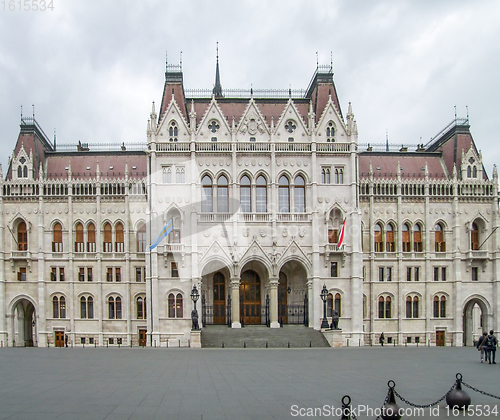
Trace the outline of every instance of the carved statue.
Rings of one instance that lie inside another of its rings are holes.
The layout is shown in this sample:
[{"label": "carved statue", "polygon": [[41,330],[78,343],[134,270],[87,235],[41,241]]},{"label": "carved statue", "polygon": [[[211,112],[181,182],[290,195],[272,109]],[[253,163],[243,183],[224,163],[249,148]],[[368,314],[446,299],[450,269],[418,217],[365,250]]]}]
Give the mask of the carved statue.
[{"label": "carved statue", "polygon": [[198,313],[196,309],[193,309],[191,313],[192,323],[192,329],[195,330],[199,330],[198,317]]},{"label": "carved statue", "polygon": [[339,319],[339,315],[338,311],[334,310],[336,311],[333,312],[332,319],[331,329],[335,330],[339,330],[338,325]]}]

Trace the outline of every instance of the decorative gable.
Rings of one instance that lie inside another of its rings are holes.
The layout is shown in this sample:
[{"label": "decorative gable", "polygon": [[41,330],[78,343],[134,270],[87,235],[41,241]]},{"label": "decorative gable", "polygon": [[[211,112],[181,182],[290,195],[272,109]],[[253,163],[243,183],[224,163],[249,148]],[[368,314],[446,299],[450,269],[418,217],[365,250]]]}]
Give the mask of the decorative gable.
[{"label": "decorative gable", "polygon": [[230,139],[229,135],[230,129],[224,116],[214,97],[212,97],[212,100],[203,117],[198,128],[198,134],[203,140],[210,141],[229,141]]},{"label": "decorative gable", "polygon": [[337,142],[348,141],[344,136],[348,136],[347,128],[330,96],[326,106],[325,107],[317,124],[316,131],[318,137],[318,141],[323,142]]},{"label": "decorative gable", "polygon": [[163,142],[168,142],[189,141],[190,138],[188,125],[177,103],[173,97],[162,117],[157,129],[158,141]]},{"label": "decorative gable", "polygon": [[287,142],[304,142],[307,137],[307,128],[303,120],[293,102],[290,98],[276,126],[275,132],[278,136],[278,141]]},{"label": "decorative gable", "polygon": [[12,169],[12,180],[33,180],[33,155],[31,149],[29,156],[24,148],[24,144],[22,144],[18,154],[12,159],[11,167]]},{"label": "decorative gable", "polygon": [[269,139],[270,132],[260,111],[257,107],[252,97],[240,121],[237,136],[238,141],[260,141]]},{"label": "decorative gable", "polygon": [[477,154],[472,143],[470,147],[466,153],[462,149],[461,172],[461,176],[462,180],[483,180],[483,168],[482,157],[481,153]]}]

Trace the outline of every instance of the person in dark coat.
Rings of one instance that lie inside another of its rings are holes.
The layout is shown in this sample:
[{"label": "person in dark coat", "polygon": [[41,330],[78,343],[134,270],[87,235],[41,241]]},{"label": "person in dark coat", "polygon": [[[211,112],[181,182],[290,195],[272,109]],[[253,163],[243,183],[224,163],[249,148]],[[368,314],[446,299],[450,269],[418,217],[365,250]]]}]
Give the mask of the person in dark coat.
[{"label": "person in dark coat", "polygon": [[493,335],[493,330],[490,330],[489,334],[486,338],[487,358],[490,364],[496,364],[495,359],[496,354],[497,340],[494,334]]},{"label": "person in dark coat", "polygon": [[381,344],[382,347],[384,345],[385,337],[384,338],[384,333],[382,332],[379,339],[379,343]]},{"label": "person in dark coat", "polygon": [[484,347],[486,344],[486,342],[487,332],[484,332],[482,336],[480,336],[477,342],[477,347],[479,351],[480,349],[480,360],[482,364],[484,359],[486,359],[485,350],[487,349]]}]

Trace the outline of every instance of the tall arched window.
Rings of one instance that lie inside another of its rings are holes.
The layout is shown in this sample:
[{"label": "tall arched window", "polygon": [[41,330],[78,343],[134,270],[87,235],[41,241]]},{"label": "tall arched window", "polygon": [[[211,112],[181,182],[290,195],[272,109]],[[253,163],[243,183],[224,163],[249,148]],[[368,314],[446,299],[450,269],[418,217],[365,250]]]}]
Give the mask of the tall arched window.
[{"label": "tall arched window", "polygon": [[75,241],[75,252],[84,252],[84,231],[82,223],[77,223],[75,231],[76,236]]},{"label": "tall arched window", "polygon": [[115,319],[115,301],[113,297],[109,297],[108,302],[108,315],[109,319]]},{"label": "tall arched window", "polygon": [[385,306],[385,302],[383,296],[379,297],[378,308],[378,317],[380,318],[384,318],[385,312],[384,310]]},{"label": "tall arched window", "polygon": [[409,318],[418,318],[419,316],[418,306],[419,302],[419,298],[416,296],[412,299],[411,295],[406,298],[406,317]]},{"label": "tall arched window", "polygon": [[104,226],[104,235],[103,248],[103,252],[112,252],[112,228],[110,223],[106,222]]},{"label": "tall arched window", "polygon": [[412,300],[410,296],[409,295],[406,299],[406,318],[412,318]]},{"label": "tall arched window", "polygon": [[52,251],[55,252],[62,252],[63,250],[62,235],[62,228],[61,223],[57,222],[54,224],[53,231],[53,236]]},{"label": "tall arched window", "polygon": [[386,227],[386,251],[389,252],[395,252],[395,248],[394,235],[393,226],[390,222]]},{"label": "tall arched window", "polygon": [[119,223],[116,224],[116,236],[115,251],[118,252],[124,252],[124,229],[123,224],[119,222]]},{"label": "tall arched window", "polygon": [[343,184],[344,178],[344,169],[342,168],[335,168],[335,183],[338,184]]},{"label": "tall arched window", "polygon": [[295,209],[294,211],[302,213],[305,212],[306,205],[305,204],[306,200],[305,195],[305,182],[303,177],[299,175],[295,179],[294,193]]},{"label": "tall arched window", "polygon": [[228,185],[228,180],[224,175],[220,175],[217,181],[217,212],[229,212],[229,206]]},{"label": "tall arched window", "polygon": [[137,315],[137,319],[146,319],[146,302],[144,297],[138,297],[136,300]]},{"label": "tall arched window", "polygon": [[467,169],[467,177],[470,178],[471,178],[471,166],[468,166]]},{"label": "tall arched window", "polygon": [[323,167],[322,170],[322,184],[330,184],[330,168],[326,167]]},{"label": "tall arched window", "polygon": [[24,178],[28,178],[28,170],[27,166],[24,166],[23,169],[23,176]]},{"label": "tall arched window", "polygon": [[142,223],[139,227],[137,234],[137,252],[145,252],[146,250],[146,226]]},{"label": "tall arched window", "polygon": [[109,319],[122,319],[122,302],[120,297],[116,297],[116,299],[112,297],[109,297],[108,301],[108,305]]},{"label": "tall arched window", "polygon": [[379,318],[386,318],[388,319],[392,317],[391,298],[388,296],[384,298],[385,297],[381,296],[379,298],[379,303],[378,312]]},{"label": "tall arched window", "polygon": [[392,317],[391,304],[391,299],[390,297],[386,297],[385,302],[386,305],[385,310],[385,318],[390,318]]},{"label": "tall arched window", "polygon": [[213,212],[213,198],[212,179],[207,175],[205,175],[202,180],[202,212],[206,212],[209,213]]},{"label": "tall arched window", "polygon": [[476,223],[472,223],[471,238],[471,249],[474,250],[479,250],[479,231],[477,226]]},{"label": "tall arched window", "polygon": [[475,178],[477,178],[477,167],[475,166],[474,165],[473,170],[472,177]]},{"label": "tall arched window", "polygon": [[256,212],[264,213],[267,212],[267,184],[266,179],[261,174],[256,181]]},{"label": "tall arched window", "polygon": [[53,299],[53,318],[57,318],[61,317],[58,315],[60,314],[59,309],[59,300],[57,296],[54,296]]},{"label": "tall arched window", "polygon": [[408,224],[404,223],[402,227],[402,242],[403,252],[409,252],[411,251],[410,246],[410,229]]},{"label": "tall arched window", "polygon": [[445,296],[441,296],[440,303],[440,317],[444,318],[445,316],[446,318],[446,300]]},{"label": "tall arched window", "polygon": [[444,238],[443,229],[442,225],[439,223],[435,225],[435,251],[438,252],[445,252],[446,250]]},{"label": "tall arched window", "polygon": [[81,319],[94,319],[93,303],[93,299],[90,295],[87,299],[85,296],[82,296],[80,300]]},{"label": "tall arched window", "polygon": [[279,182],[279,212],[290,212],[289,185],[289,181],[287,177],[283,175],[283,176],[280,177]]},{"label": "tall arched window", "polygon": [[251,183],[249,177],[245,175],[241,178],[240,183],[240,199],[241,211],[244,212],[251,212]]},{"label": "tall arched window", "polygon": [[89,223],[88,227],[87,228],[87,234],[88,238],[87,239],[87,252],[96,252],[96,241],[95,230],[95,226],[93,223]]},{"label": "tall arched window", "polygon": [[414,252],[422,252],[423,250],[421,232],[421,228],[419,224],[418,223],[414,225],[413,230],[414,250]]},{"label": "tall arched window", "polygon": [[335,129],[332,121],[330,121],[326,130],[327,143],[328,142],[334,142]]},{"label": "tall arched window", "polygon": [[173,293],[170,293],[168,297],[168,317],[171,318],[175,318],[175,297]]},{"label": "tall arched window", "polygon": [[183,316],[183,298],[181,294],[179,292],[176,297],[176,318],[182,318]]},{"label": "tall arched window", "polygon": [[66,306],[65,297],[63,296],[61,296],[59,300],[59,317],[62,318],[66,318]]},{"label": "tall arched window", "polygon": [[86,319],[87,317],[87,302],[85,297],[83,295],[80,300],[80,318],[82,319]]},{"label": "tall arched window", "polygon": [[377,223],[374,228],[374,232],[375,232],[374,238],[375,252],[383,252],[383,248],[382,227],[379,223]]},{"label": "tall arched window", "polygon": [[419,299],[416,295],[413,299],[413,318],[418,318],[419,316]]},{"label": "tall arched window", "polygon": [[162,179],[163,183],[172,183],[172,168],[171,166],[167,166],[162,168]]},{"label": "tall arched window", "polygon": [[23,221],[21,221],[18,226],[18,233],[17,238],[18,236],[18,250],[21,251],[26,251],[28,247],[28,241],[26,223]]},{"label": "tall arched window", "polygon": [[18,167],[18,178],[22,178],[23,174],[22,173],[22,167],[20,164]]},{"label": "tall arched window", "polygon": [[340,293],[336,293],[335,295],[334,310],[338,312],[338,315],[339,317],[342,316],[341,313],[341,297]]},{"label": "tall arched window", "polygon": [[176,183],[184,183],[185,181],[185,171],[184,167],[177,167],[176,170]]},{"label": "tall arched window", "polygon": [[177,125],[175,121],[171,121],[169,129],[169,141],[172,142],[176,142],[179,140],[177,139],[178,133],[178,129]]},{"label": "tall arched window", "polygon": [[328,294],[327,303],[327,317],[332,317],[333,313],[333,294],[331,293]]}]

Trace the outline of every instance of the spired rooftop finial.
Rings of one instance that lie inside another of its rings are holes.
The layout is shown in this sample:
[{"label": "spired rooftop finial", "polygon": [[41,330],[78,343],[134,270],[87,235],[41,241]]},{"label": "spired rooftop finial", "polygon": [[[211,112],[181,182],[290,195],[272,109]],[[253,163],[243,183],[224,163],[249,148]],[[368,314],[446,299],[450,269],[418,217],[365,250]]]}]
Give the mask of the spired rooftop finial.
[{"label": "spired rooftop finial", "polygon": [[217,40],[216,55],[216,72],[215,85],[212,92],[215,97],[223,97],[222,91],[222,87],[220,81],[219,63],[218,48],[218,42]]}]

